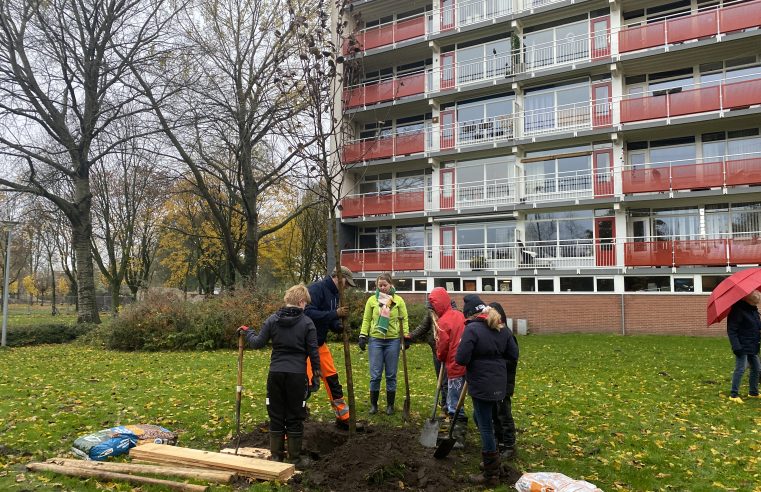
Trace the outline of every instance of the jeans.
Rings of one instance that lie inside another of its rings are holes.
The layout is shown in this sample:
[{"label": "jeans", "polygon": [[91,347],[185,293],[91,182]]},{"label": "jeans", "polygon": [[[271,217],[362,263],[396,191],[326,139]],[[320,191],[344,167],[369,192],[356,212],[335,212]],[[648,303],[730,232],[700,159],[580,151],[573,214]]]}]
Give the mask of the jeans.
[{"label": "jeans", "polygon": [[761,360],[758,354],[744,354],[742,355],[735,355],[736,362],[734,372],[732,378],[731,396],[735,397],[739,395],[740,382],[745,371],[746,366],[750,365],[749,382],[749,395],[759,395],[759,374],[761,371]]},{"label": "jeans", "polygon": [[[462,375],[461,377],[453,378],[447,380],[448,389],[447,398],[447,410],[450,416],[454,416],[458,401],[466,378]],[[463,409],[461,408],[456,417],[462,419],[466,418]]]},{"label": "jeans", "polygon": [[400,341],[398,338],[390,339],[383,339],[370,337],[368,344],[370,371],[370,391],[380,391],[382,376],[385,368],[386,384],[386,391],[391,392],[396,391],[397,381],[397,373],[400,350]]},{"label": "jeans", "polygon": [[497,402],[493,401],[484,400],[476,398],[472,398],[474,411],[474,419],[477,423],[481,438],[482,452],[493,452],[497,450],[497,447],[492,420],[492,414]]}]

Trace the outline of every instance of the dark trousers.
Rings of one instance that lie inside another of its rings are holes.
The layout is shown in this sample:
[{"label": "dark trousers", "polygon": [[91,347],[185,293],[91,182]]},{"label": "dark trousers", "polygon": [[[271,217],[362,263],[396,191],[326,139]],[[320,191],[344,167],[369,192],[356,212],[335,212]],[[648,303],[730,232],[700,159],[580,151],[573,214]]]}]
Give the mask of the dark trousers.
[{"label": "dark trousers", "polygon": [[303,373],[269,372],[267,382],[267,409],[270,421],[270,432],[277,432],[294,433],[298,434],[303,433],[303,422],[306,417],[305,402],[308,391],[307,376]]},{"label": "dark trousers", "polygon": [[510,448],[514,447],[516,442],[516,433],[515,424],[512,413],[511,404],[511,396],[507,396],[506,398],[496,403],[493,408],[492,419],[494,427],[494,431],[497,441],[504,446]]}]

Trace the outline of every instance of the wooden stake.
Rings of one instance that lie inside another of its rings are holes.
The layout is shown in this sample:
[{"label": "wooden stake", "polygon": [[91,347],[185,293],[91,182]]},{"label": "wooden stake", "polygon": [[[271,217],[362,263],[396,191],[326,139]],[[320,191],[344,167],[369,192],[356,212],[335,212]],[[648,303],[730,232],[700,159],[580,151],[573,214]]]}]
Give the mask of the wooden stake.
[{"label": "wooden stake", "polygon": [[47,459],[48,464],[74,467],[79,468],[131,474],[150,474],[170,476],[200,480],[215,483],[228,483],[235,477],[235,473],[231,472],[192,468],[188,467],[145,465],[130,463],[120,463],[89,461],[61,458]]},{"label": "wooden stake", "polygon": [[30,463],[25,466],[28,470],[36,472],[48,472],[71,476],[86,478],[94,478],[98,480],[109,481],[124,481],[130,483],[141,485],[146,484],[163,486],[173,490],[185,492],[206,492],[209,488],[206,486],[190,484],[146,477],[88,469],[44,463]]}]

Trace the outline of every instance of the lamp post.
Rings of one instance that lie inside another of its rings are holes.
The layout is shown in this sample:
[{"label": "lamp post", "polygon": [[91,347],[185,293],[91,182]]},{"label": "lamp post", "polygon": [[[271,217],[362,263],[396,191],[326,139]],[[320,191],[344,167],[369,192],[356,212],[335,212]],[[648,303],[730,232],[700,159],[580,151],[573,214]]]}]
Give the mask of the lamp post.
[{"label": "lamp post", "polygon": [[7,339],[7,323],[8,313],[9,279],[11,248],[12,228],[18,223],[14,222],[4,222],[2,223],[7,232],[6,253],[4,274],[3,291],[3,311],[2,330],[0,338],[0,346],[5,347]]}]

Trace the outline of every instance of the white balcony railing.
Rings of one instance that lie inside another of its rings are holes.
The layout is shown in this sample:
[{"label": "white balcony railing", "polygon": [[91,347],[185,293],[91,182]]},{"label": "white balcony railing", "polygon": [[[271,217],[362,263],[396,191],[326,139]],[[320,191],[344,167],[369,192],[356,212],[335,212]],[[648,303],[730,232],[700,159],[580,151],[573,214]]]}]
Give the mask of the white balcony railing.
[{"label": "white balcony railing", "polygon": [[415,271],[426,272],[449,271],[457,272],[482,271],[486,273],[531,270],[570,271],[581,269],[614,269],[656,267],[723,266],[761,264],[761,231],[750,232],[701,234],[670,236],[627,237],[566,240],[537,242],[493,243],[474,245],[439,245],[398,248],[350,249],[342,250],[342,263],[357,272],[396,271]]}]

